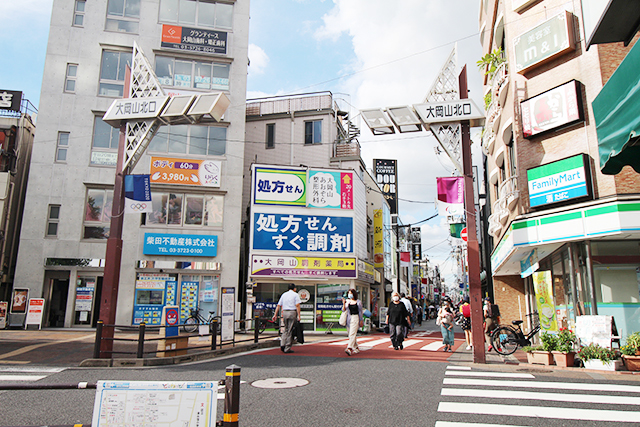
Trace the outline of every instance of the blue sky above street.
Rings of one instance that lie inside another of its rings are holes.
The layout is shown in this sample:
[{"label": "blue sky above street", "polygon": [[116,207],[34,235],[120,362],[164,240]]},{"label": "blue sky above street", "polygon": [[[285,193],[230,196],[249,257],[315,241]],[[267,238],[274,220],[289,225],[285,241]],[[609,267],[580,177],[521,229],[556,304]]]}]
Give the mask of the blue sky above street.
[{"label": "blue sky above street", "polygon": [[[400,0],[393,2],[385,0],[251,0],[251,8],[248,89],[247,98],[321,91],[329,91],[342,100],[342,106],[351,105],[351,115],[362,129],[360,140],[363,159],[370,170],[374,158],[397,159],[399,172],[398,192],[400,199],[400,215],[404,224],[414,223],[435,214],[436,176],[451,176],[453,166],[444,154],[435,156],[436,140],[427,132],[374,137],[357,117],[359,109],[421,103],[453,47],[457,41],[460,67],[467,64],[471,97],[480,105],[482,101],[481,77],[475,65],[481,54],[478,30],[478,0]],[[0,88],[21,91],[37,107],[46,51],[52,0],[0,1],[0,16],[5,17],[0,32],[0,51],[5,59],[0,71]],[[442,218],[438,217],[423,225],[423,250],[433,246],[426,254],[447,273],[447,281],[451,282],[454,264],[449,256],[451,247],[447,242],[448,229]],[[474,160],[479,158],[478,144],[474,144]]]}]

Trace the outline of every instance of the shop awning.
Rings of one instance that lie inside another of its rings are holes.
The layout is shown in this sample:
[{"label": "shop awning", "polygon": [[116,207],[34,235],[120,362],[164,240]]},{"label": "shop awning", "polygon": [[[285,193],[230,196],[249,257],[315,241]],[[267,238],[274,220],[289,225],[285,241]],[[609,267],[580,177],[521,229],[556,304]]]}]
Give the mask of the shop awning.
[{"label": "shop awning", "polygon": [[[638,30],[640,25],[640,2],[627,0],[608,0],[608,4],[605,5],[603,12],[593,32],[587,41],[587,49],[594,44],[598,44],[618,42],[624,42],[626,46],[631,41]],[[598,9],[603,0],[590,0],[586,6],[590,9],[594,8]]]},{"label": "shop awning", "polygon": [[631,50],[592,103],[598,139],[600,169],[603,174],[614,175],[620,172],[623,166],[628,165],[640,174],[640,72],[640,43],[636,43]]}]

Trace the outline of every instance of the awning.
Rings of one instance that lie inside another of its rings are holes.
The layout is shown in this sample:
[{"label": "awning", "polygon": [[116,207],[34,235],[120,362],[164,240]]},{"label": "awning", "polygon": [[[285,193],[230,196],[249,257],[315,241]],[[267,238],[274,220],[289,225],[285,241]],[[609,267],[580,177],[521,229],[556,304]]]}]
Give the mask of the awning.
[{"label": "awning", "polygon": [[[601,16],[594,29],[587,41],[587,49],[594,44],[598,44],[618,42],[624,42],[626,47],[633,38],[638,30],[640,25],[640,2],[627,0],[609,0],[605,6]],[[590,9],[601,9],[602,0],[591,0],[582,5]]]},{"label": "awning", "polygon": [[640,174],[640,127],[640,64],[640,43],[636,43],[592,103],[598,139],[600,169],[603,174],[614,175],[620,172],[623,166],[628,165]]}]

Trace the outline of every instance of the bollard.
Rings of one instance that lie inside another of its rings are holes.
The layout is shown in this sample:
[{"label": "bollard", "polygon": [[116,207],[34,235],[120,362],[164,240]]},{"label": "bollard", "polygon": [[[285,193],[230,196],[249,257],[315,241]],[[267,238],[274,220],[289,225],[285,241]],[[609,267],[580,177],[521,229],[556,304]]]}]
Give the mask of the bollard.
[{"label": "bollard", "polygon": [[225,395],[224,406],[223,427],[238,427],[239,409],[240,378],[241,368],[236,365],[232,365],[226,368],[225,385]]},{"label": "bollard", "polygon": [[103,322],[102,320],[98,320],[96,327],[96,336],[94,345],[93,358],[96,359],[100,358],[100,352],[101,342],[102,336]]},{"label": "bollard", "polygon": [[211,350],[215,350],[216,348],[217,342],[218,324],[217,319],[213,319],[210,325],[211,339]]},{"label": "bollard", "polygon": [[254,324],[254,343],[258,343],[259,339],[259,326],[260,328],[259,321],[259,316],[256,315],[255,317]]},{"label": "bollard", "polygon": [[139,326],[139,330],[138,345],[136,358],[144,358],[144,344],[145,336],[146,324],[145,322],[141,322]]}]

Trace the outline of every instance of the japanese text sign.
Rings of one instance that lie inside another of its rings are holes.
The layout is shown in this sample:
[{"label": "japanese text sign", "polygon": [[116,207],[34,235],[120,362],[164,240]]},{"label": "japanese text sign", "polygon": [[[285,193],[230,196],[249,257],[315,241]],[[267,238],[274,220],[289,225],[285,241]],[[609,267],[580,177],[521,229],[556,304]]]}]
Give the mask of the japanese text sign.
[{"label": "japanese text sign", "polygon": [[346,172],[310,169],[308,173],[308,192],[307,203],[308,207],[343,209],[353,209],[353,174],[350,172]]},{"label": "japanese text sign", "polygon": [[305,215],[254,213],[253,234],[253,249],[266,250],[349,253],[353,252],[353,218]]},{"label": "japanese text sign", "polygon": [[215,31],[191,28],[169,25],[163,25],[161,47],[184,50],[215,54],[227,54],[227,32]]},{"label": "japanese text sign", "polygon": [[522,74],[535,67],[549,60],[575,49],[573,33],[573,15],[568,11],[564,11],[512,40],[516,59],[515,67],[517,72]]},{"label": "japanese text sign", "polygon": [[0,109],[3,109],[15,111],[20,111],[22,96],[22,92],[18,91],[4,90],[0,88]]},{"label": "japanese text sign", "polygon": [[432,102],[424,104],[414,104],[413,106],[423,123],[427,124],[434,123],[457,122],[469,120],[477,120],[484,117],[483,113],[471,99],[459,99],[459,100]]},{"label": "japanese text sign", "polygon": [[207,235],[167,234],[145,233],[143,251],[144,255],[166,255],[214,257],[217,255],[217,236]]},{"label": "japanese text sign", "polygon": [[589,196],[591,193],[590,180],[588,176],[589,170],[588,161],[584,154],[571,157],[534,168],[527,170],[527,175],[530,206],[535,207],[569,200]]},{"label": "japanese text sign", "polygon": [[125,98],[114,101],[109,108],[103,117],[103,121],[117,127],[121,121],[137,119],[152,119],[158,116],[169,98],[168,96],[161,96],[159,97],[131,98]]},{"label": "japanese text sign", "polygon": [[252,275],[261,276],[290,277],[327,277],[356,278],[356,258],[333,258],[299,257],[273,256],[252,255],[251,260],[251,267]]},{"label": "japanese text sign", "polygon": [[526,138],[531,138],[544,132],[577,122],[583,119],[581,98],[582,98],[577,80],[573,80],[569,82],[521,102],[521,107],[523,136]]},{"label": "japanese text sign", "polygon": [[306,206],[306,187],[307,173],[305,169],[284,168],[270,167],[254,167],[253,184],[254,204],[280,205],[293,206]]},{"label": "japanese text sign", "polygon": [[209,160],[182,159],[155,157],[151,157],[151,165],[150,169],[151,183],[156,184],[173,184],[208,187],[220,187],[221,165],[221,161]]},{"label": "japanese text sign", "polygon": [[374,218],[373,222],[374,226],[374,265],[376,268],[380,268],[384,267],[384,253],[383,230],[383,214],[382,209],[374,210]]},{"label": "japanese text sign", "polygon": [[397,160],[374,159],[374,165],[375,179],[390,207],[390,211],[392,215],[398,213],[397,188]]}]

